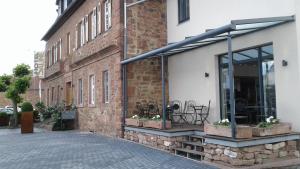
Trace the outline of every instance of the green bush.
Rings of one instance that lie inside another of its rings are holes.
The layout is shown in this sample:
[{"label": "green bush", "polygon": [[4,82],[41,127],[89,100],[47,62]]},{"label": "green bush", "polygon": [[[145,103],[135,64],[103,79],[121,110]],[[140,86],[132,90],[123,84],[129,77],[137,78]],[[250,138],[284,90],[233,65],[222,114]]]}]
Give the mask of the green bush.
[{"label": "green bush", "polygon": [[24,112],[29,112],[33,111],[33,107],[31,103],[29,102],[24,102],[21,107],[21,111]]},{"label": "green bush", "polygon": [[0,117],[4,118],[9,116],[6,114],[8,113],[3,112],[0,112]]}]

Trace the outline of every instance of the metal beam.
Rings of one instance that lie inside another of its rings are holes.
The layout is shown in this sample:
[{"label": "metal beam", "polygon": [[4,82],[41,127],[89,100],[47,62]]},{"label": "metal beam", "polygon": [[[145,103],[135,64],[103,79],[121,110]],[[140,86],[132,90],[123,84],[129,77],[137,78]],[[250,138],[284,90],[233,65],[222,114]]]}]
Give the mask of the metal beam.
[{"label": "metal beam", "polygon": [[229,56],[228,65],[229,82],[230,90],[230,108],[231,122],[232,138],[235,139],[236,137],[236,130],[235,113],[235,102],[234,85],[234,73],[233,60],[232,43],[232,38],[230,32],[228,32],[228,58]]},{"label": "metal beam", "polygon": [[165,94],[166,96],[165,89],[165,59],[163,55],[161,55],[161,71],[162,87],[162,107],[163,123],[163,129],[166,129],[166,99]]},{"label": "metal beam", "polygon": [[233,20],[230,22],[234,25],[251,24],[261,23],[272,22],[284,22],[293,21],[295,20],[295,16],[285,16],[283,17],[275,17],[263,18],[249,19],[237,20]]},{"label": "metal beam", "polygon": [[158,55],[164,52],[184,46],[195,42],[203,40],[209,38],[213,37],[220,34],[234,30],[236,28],[231,24],[224,26],[219,28],[199,35],[182,41],[177,43],[172,44],[164,47],[147,52],[138,56],[121,61],[121,64],[128,64],[136,61],[145,59],[149,57]]}]

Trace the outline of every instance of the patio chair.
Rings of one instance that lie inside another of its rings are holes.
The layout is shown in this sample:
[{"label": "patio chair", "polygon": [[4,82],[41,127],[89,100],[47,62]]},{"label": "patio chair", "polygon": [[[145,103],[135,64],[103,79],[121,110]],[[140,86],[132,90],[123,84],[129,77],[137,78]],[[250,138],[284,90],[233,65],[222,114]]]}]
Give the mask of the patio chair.
[{"label": "patio chair", "polygon": [[189,124],[193,124],[194,122],[195,116],[195,112],[194,107],[196,106],[196,102],[193,100],[187,100],[189,101],[185,101],[185,104],[183,113],[184,121]]},{"label": "patio chair", "polygon": [[[209,102],[207,106],[203,105],[199,106],[194,106],[195,114],[196,114],[195,119],[196,117],[195,121],[195,125],[198,121],[200,121],[200,125],[204,125],[204,122],[208,122],[209,124],[209,121],[207,119],[209,115],[210,109],[211,100],[209,100]],[[197,119],[198,115],[200,118],[201,119]]]},{"label": "patio chair", "polygon": [[181,123],[179,122],[184,121],[183,118],[182,104],[181,101],[177,100],[173,100],[175,101],[171,101],[170,106],[170,112],[171,110],[170,117],[171,121],[175,123]]}]

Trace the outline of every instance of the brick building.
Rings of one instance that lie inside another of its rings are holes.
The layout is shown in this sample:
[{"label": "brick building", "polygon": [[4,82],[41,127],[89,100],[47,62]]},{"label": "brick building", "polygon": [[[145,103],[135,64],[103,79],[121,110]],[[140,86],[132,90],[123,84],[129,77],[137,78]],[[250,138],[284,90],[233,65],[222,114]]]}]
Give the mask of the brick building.
[{"label": "brick building", "polygon": [[[47,105],[54,105],[63,101],[68,105],[75,104],[78,108],[77,120],[79,129],[86,131],[93,131],[112,136],[122,136],[122,68],[120,63],[123,59],[124,55],[124,0],[57,0],[58,9],[58,16],[55,22],[41,40],[46,41],[45,57],[46,56],[45,80],[45,101]],[[154,0],[144,2],[143,5],[137,5],[127,10],[128,14],[127,20],[128,28],[128,55],[132,56],[166,45],[166,4],[165,0]],[[132,114],[134,110],[134,103],[141,101],[153,101],[160,103],[160,97],[153,97],[153,94],[160,95],[160,60],[154,59],[129,65],[127,70],[128,78],[127,84],[128,94],[128,103],[130,103],[128,115]]]}]

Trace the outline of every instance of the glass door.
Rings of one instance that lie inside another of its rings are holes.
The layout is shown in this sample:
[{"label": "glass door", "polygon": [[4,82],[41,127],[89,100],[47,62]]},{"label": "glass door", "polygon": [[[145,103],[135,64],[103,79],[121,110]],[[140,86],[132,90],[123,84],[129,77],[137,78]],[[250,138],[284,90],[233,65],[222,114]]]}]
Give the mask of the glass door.
[{"label": "glass door", "polygon": [[[274,68],[273,49],[271,44],[267,46],[258,47],[250,49],[233,52],[234,76],[235,107],[235,114],[237,123],[257,123],[263,120],[271,115],[276,116],[276,100],[275,87]],[[221,114],[221,118],[223,119],[227,118],[230,119],[230,105],[229,88],[228,67],[228,55],[222,55],[219,59],[220,92]]]}]

